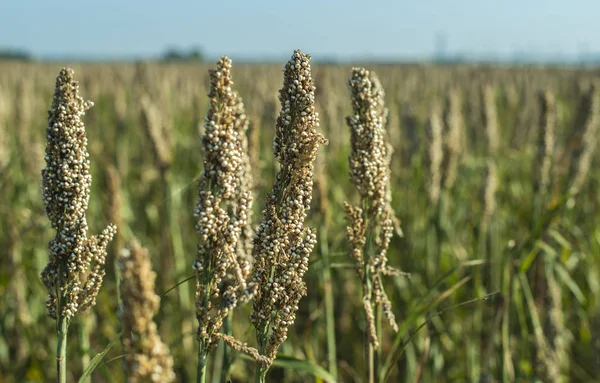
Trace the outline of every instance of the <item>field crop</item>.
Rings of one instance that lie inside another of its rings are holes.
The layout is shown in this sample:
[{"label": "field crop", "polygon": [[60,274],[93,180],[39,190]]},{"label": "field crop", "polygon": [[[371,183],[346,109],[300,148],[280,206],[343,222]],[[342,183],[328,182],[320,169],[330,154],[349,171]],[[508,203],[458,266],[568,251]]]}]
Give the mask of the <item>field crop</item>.
[{"label": "field crop", "polygon": [[[338,381],[343,382],[592,382],[600,380],[600,158],[597,153],[600,102],[597,69],[417,64],[367,64],[364,71],[345,65],[320,64],[296,53],[283,73],[281,64],[181,63],[82,64],[72,65],[81,97],[94,103],[80,118],[85,127],[91,184],[85,217],[91,234],[80,241],[96,246],[90,270],[84,265],[71,275],[69,303],[91,308],[70,316],[64,347],[64,378],[71,383],[89,371],[93,382],[136,381],[140,366],[162,366],[156,380],[223,382],[269,381],[276,382]],[[12,62],[0,63],[0,382],[48,382],[57,379],[57,336],[64,310],[49,316],[47,287],[66,282],[41,273],[52,259],[48,244],[65,225],[52,220],[69,209],[44,205],[41,171],[48,180],[48,158],[54,147],[46,128],[63,117],[50,113],[57,76],[66,64]],[[86,281],[101,274],[95,263],[105,266],[102,287],[85,289]],[[207,223],[222,221],[219,231]],[[282,256],[272,256],[273,242]]]}]

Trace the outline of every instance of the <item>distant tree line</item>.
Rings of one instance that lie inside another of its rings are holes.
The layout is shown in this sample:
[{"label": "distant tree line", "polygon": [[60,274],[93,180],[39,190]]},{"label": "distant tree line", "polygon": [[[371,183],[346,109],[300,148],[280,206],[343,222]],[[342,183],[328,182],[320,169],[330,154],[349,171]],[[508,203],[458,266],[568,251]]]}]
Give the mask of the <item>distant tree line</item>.
[{"label": "distant tree line", "polygon": [[27,52],[23,50],[11,49],[0,49],[0,60],[10,60],[29,61],[33,59],[33,57]]},{"label": "distant tree line", "polygon": [[194,48],[187,50],[183,50],[175,48],[168,48],[161,56],[161,60],[166,61],[203,61],[205,58],[204,53],[198,48]]}]

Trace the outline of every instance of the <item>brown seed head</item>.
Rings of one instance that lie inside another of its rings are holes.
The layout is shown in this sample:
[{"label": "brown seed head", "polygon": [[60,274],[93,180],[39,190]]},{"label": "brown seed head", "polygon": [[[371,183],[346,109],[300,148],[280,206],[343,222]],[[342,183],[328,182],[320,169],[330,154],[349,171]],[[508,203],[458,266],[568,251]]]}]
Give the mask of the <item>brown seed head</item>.
[{"label": "brown seed head", "polygon": [[382,215],[391,200],[390,177],[390,163],[392,151],[391,147],[387,142],[385,127],[387,110],[384,104],[384,91],[375,73],[362,68],[354,68],[348,83],[350,89],[353,112],[351,116],[347,117],[347,122],[351,132],[351,152],[349,160],[351,180],[356,187],[361,199],[370,201],[368,214]]},{"label": "brown seed head", "polygon": [[362,68],[355,68],[348,83],[350,88],[353,114],[346,119],[351,131],[350,177],[359,194],[361,207],[354,207],[346,202],[347,232],[352,257],[356,264],[357,273],[361,281],[363,293],[363,304],[366,316],[369,341],[374,347],[379,348],[379,341],[377,337],[374,313],[377,307],[382,307],[385,317],[396,332],[398,327],[391,309],[391,304],[383,288],[382,275],[401,274],[387,265],[387,251],[395,229],[400,234],[399,224],[395,217],[391,206],[390,163],[392,150],[387,141],[385,126],[387,112],[384,103],[384,91],[375,73]]},{"label": "brown seed head", "polygon": [[457,169],[464,150],[464,119],[462,113],[462,101],[460,93],[457,89],[453,89],[449,93],[447,100],[444,120],[446,128],[444,159],[444,189],[451,189],[455,182],[457,174]]},{"label": "brown seed head", "polygon": [[73,79],[73,69],[63,68],[57,78],[53,101],[49,114],[47,133],[46,168],[42,170],[42,195],[47,215],[57,233],[49,245],[50,251],[50,261],[42,273],[42,279],[49,292],[48,309],[53,318],[57,318],[57,309],[60,314],[69,318],[95,304],[95,299],[103,279],[107,246],[116,232],[116,227],[110,224],[99,236],[87,237],[88,228],[86,219],[91,181],[85,128],[81,118],[93,104],[85,101],[78,95],[78,84]]},{"label": "brown seed head", "polygon": [[168,119],[158,107],[152,99],[147,94],[143,93],[140,97],[139,103],[141,112],[142,125],[146,135],[150,141],[151,148],[155,158],[159,170],[164,171],[169,168],[172,162],[172,127]]},{"label": "brown seed head", "polygon": [[166,344],[160,339],[156,324],[152,319],[159,309],[160,299],[154,290],[156,275],[153,271],[149,253],[134,240],[129,246],[120,252],[118,260],[118,266],[121,273],[120,293],[122,301],[121,321],[123,329],[123,335],[122,339],[125,357],[123,365],[130,383],[143,382],[172,382],[176,379],[173,370],[173,360]]},{"label": "brown seed head", "polygon": [[490,85],[483,85],[481,89],[482,117],[488,141],[489,153],[493,156],[497,154],[499,148],[500,142],[498,127],[498,121],[496,104],[495,99],[495,89]]},{"label": "brown seed head", "polygon": [[537,146],[537,152],[534,167],[534,190],[535,194],[547,194],[548,190],[551,185],[551,175],[553,163],[555,142],[556,112],[555,100],[553,94],[548,91],[539,94],[540,112],[539,132]]},{"label": "brown seed head", "polygon": [[318,147],[328,141],[316,131],[319,124],[318,114],[315,110],[314,86],[311,73],[310,56],[296,50],[286,65],[284,72],[284,84],[279,95],[281,110],[276,122],[276,131],[273,145],[275,156],[281,165],[272,192],[268,195],[262,221],[255,237],[253,254],[255,261],[253,282],[258,288],[251,317],[258,334],[259,347],[270,361],[274,359],[280,344],[286,340],[288,328],[293,324],[300,299],[306,292],[306,286],[303,277],[308,268],[308,260],[316,241],[315,231],[304,226],[304,220],[311,203],[315,160]]},{"label": "brown seed head", "polygon": [[486,181],[483,192],[484,198],[483,230],[487,231],[494,215],[496,210],[496,194],[498,187],[498,180],[497,169],[494,159],[488,158],[486,166]]},{"label": "brown seed head", "polygon": [[572,129],[575,141],[571,155],[570,170],[568,186],[568,192],[571,197],[577,196],[587,179],[597,142],[597,136],[599,124],[598,118],[598,114],[600,107],[600,99],[594,83],[582,94],[575,120],[575,124]]},{"label": "brown seed head", "polygon": [[199,181],[199,194],[194,214],[197,220],[196,227],[200,240],[196,261],[193,266],[196,273],[196,315],[199,322],[198,337],[210,349],[220,340],[216,335],[229,311],[242,302],[248,301],[253,295],[252,287],[246,283],[250,270],[249,248],[251,243],[252,230],[250,226],[250,215],[252,200],[252,182],[250,171],[246,134],[248,122],[242,101],[238,94],[232,90],[231,60],[224,55],[217,64],[217,69],[210,71],[211,84],[209,96],[211,105],[206,120],[202,141],[205,155],[203,171]]},{"label": "brown seed head", "polygon": [[429,158],[430,174],[431,178],[429,188],[429,197],[432,205],[437,205],[440,198],[442,183],[442,165],[444,160],[443,141],[443,125],[439,105],[435,105],[432,109],[429,119],[430,138],[429,153]]}]

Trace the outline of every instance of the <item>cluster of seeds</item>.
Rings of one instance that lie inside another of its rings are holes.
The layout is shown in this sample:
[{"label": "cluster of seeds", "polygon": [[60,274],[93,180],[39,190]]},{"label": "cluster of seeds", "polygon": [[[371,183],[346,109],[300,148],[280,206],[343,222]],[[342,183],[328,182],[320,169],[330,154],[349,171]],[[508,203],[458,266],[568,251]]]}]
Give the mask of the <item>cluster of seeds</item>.
[{"label": "cluster of seeds", "polygon": [[361,68],[354,68],[348,83],[351,94],[352,106],[354,113],[346,119],[351,131],[351,152],[349,160],[350,170],[350,177],[358,192],[361,199],[367,199],[371,201],[369,214],[380,216],[391,202],[390,186],[390,163],[392,150],[390,145],[386,143],[385,126],[387,111],[384,104],[384,91],[377,77],[365,69]]},{"label": "cluster of seeds", "polygon": [[439,202],[442,189],[443,173],[443,169],[442,167],[444,159],[443,125],[440,113],[439,105],[435,105],[431,110],[428,123],[429,133],[429,163],[431,179],[429,186],[429,196],[431,204],[436,206]]},{"label": "cluster of seeds", "polygon": [[552,170],[556,136],[555,132],[556,128],[556,102],[553,94],[548,91],[545,91],[538,94],[538,98],[540,107],[540,118],[536,157],[534,165],[539,168],[539,172],[534,172],[535,177],[534,182],[534,192],[537,194],[541,193],[546,194],[552,183]]},{"label": "cluster of seeds", "polygon": [[444,114],[445,134],[443,159],[444,163],[444,188],[447,190],[452,189],[457,177],[457,169],[464,150],[464,132],[465,126],[462,113],[462,101],[460,93],[457,89],[451,89],[448,95]]},{"label": "cluster of seeds", "polygon": [[363,301],[368,326],[367,331],[370,343],[376,347],[380,346],[377,337],[374,312],[381,305],[384,314],[394,331],[398,330],[394,315],[391,309],[391,304],[383,288],[382,275],[399,275],[403,273],[388,266],[386,253],[393,235],[396,222],[391,205],[390,166],[392,149],[387,142],[385,126],[387,112],[384,105],[384,91],[376,75],[362,68],[354,68],[348,83],[351,94],[353,114],[346,119],[351,131],[351,139],[352,151],[349,158],[350,168],[350,177],[358,192],[362,207],[345,204],[348,224],[347,231],[351,252],[363,290]]},{"label": "cluster of seeds", "polygon": [[272,192],[267,197],[266,206],[263,212],[263,220],[255,236],[253,254],[255,261],[253,278],[252,282],[258,287],[251,316],[251,320],[257,330],[257,335],[260,351],[267,357],[270,364],[275,357],[280,344],[286,340],[288,328],[294,323],[299,301],[306,293],[306,286],[303,277],[308,268],[308,260],[316,241],[316,235],[312,229],[304,227],[306,212],[310,207],[312,196],[314,164],[319,146],[328,142],[316,129],[319,124],[318,115],[315,110],[314,86],[311,73],[310,56],[296,50],[286,65],[284,73],[284,84],[279,95],[281,110],[276,122],[276,131],[273,145],[275,156],[281,165]]},{"label": "cluster of seeds", "polygon": [[598,141],[597,136],[598,130],[600,125],[599,121],[600,99],[594,83],[589,88],[585,90],[581,96],[575,120],[575,124],[572,131],[569,144],[573,146],[571,157],[569,172],[568,188],[567,192],[571,197],[575,197],[579,192],[587,179],[595,149]]},{"label": "cluster of seeds", "polygon": [[73,69],[64,68],[57,78],[53,101],[49,114],[47,133],[46,162],[47,166],[42,171],[42,195],[46,212],[52,226],[57,232],[55,237],[49,244],[50,260],[41,275],[49,294],[47,305],[50,316],[56,318],[58,314],[70,319],[78,312],[93,306],[105,273],[104,266],[108,244],[116,233],[116,226],[110,225],[99,235],[87,238],[88,227],[86,218],[91,182],[85,128],[81,118],[93,104],[85,101],[78,95],[78,83],[73,80]]},{"label": "cluster of seeds", "polygon": [[141,382],[172,382],[176,379],[173,370],[173,359],[166,344],[160,339],[156,324],[153,320],[154,315],[159,311],[160,299],[154,291],[156,273],[152,271],[152,267],[149,254],[147,250],[134,241],[128,248],[122,250],[119,256],[118,266],[122,276],[120,290],[122,304],[121,321],[123,328],[124,367],[130,383]]},{"label": "cluster of seeds", "polygon": [[196,226],[200,239],[197,249],[197,257],[193,264],[193,268],[196,274],[196,315],[199,323],[198,338],[205,346],[202,352],[208,352],[219,340],[218,333],[227,314],[239,303],[250,300],[254,291],[247,281],[251,268],[249,257],[248,241],[243,240],[251,235],[250,218],[252,200],[249,158],[247,152],[247,140],[245,136],[248,126],[248,122],[242,101],[238,94],[232,90],[231,59],[222,56],[217,65],[217,69],[210,71],[211,84],[209,96],[211,105],[206,121],[203,138],[204,160],[204,169],[199,181],[199,192],[195,210]]}]

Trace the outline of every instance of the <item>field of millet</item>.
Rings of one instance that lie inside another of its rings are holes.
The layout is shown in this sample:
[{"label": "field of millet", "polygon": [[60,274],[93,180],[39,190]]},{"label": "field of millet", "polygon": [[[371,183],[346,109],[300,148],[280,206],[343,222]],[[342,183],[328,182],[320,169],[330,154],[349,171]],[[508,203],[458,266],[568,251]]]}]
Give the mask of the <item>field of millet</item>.
[{"label": "field of millet", "polygon": [[[368,72],[351,66],[322,64],[296,51],[282,72],[283,64],[199,63],[75,64],[72,71],[60,71],[67,63],[0,62],[0,382],[25,382],[76,381],[88,370],[93,382],[173,381],[372,382],[593,382],[600,379],[600,157],[596,155],[600,105],[597,70],[570,68],[364,64]],[[68,329],[60,352],[56,337]],[[75,245],[60,233],[68,233],[82,243]]]}]

